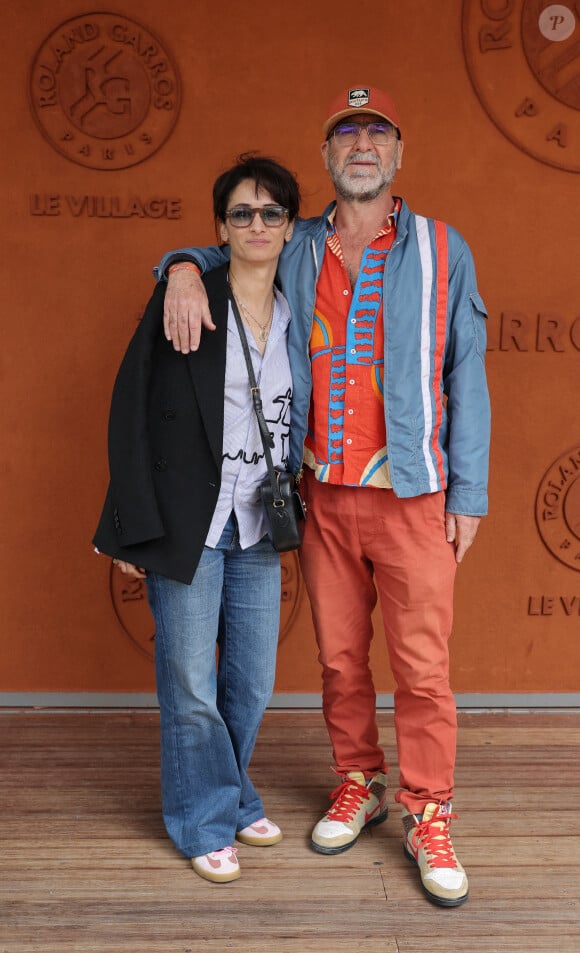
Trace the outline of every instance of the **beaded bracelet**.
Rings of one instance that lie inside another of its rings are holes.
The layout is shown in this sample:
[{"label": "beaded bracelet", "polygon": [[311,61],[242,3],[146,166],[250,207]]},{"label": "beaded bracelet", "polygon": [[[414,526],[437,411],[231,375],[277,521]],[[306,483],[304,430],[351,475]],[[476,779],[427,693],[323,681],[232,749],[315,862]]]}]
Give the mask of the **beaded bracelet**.
[{"label": "beaded bracelet", "polygon": [[192,262],[179,262],[170,266],[168,270],[168,276],[179,270],[187,270],[194,271],[198,275],[202,274],[199,267]]}]

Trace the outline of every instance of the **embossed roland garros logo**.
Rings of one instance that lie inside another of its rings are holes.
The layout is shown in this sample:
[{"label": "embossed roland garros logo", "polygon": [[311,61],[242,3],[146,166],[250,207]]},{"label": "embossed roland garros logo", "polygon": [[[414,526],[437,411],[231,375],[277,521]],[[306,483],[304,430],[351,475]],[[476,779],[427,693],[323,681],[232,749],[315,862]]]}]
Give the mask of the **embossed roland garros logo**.
[{"label": "embossed roland garros logo", "polygon": [[580,445],[563,454],[549,467],[540,484],[536,498],[535,513],[537,526],[542,540],[550,552],[561,562],[580,573]]},{"label": "embossed roland garros logo", "polygon": [[180,84],[177,70],[168,53],[150,30],[124,16],[107,13],[92,13],[73,18],[58,26],[47,38],[37,53],[31,67],[29,88],[33,114],[43,134],[55,149],[72,161],[94,169],[115,170],[135,165],[152,155],[168,138],[177,119],[180,103]]},{"label": "embossed roland garros logo", "polygon": [[[115,613],[123,630],[138,650],[153,661],[154,655],[154,622],[149,608],[145,583],[140,580],[132,580],[126,577],[115,567],[111,564],[109,581],[111,597]],[[295,551],[281,554],[281,609],[279,643],[289,634],[294,624],[302,599],[303,583],[299,568],[299,560]]]},{"label": "embossed roland garros logo", "polygon": [[466,62],[476,94],[493,122],[510,141],[527,154],[549,165],[572,172],[580,172],[580,1],[576,0],[555,4],[545,0],[463,0],[463,37]]}]

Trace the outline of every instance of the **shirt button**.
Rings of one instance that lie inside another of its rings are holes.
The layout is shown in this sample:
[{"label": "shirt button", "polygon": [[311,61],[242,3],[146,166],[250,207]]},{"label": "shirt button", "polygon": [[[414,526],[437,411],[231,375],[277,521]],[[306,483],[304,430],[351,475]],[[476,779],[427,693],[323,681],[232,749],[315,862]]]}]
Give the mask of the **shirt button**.
[{"label": "shirt button", "polygon": [[354,348],[353,347],[350,351],[351,354],[356,354],[356,349]]},{"label": "shirt button", "polygon": [[354,385],[355,384],[355,380],[354,379],[350,379],[349,382],[350,385]]},{"label": "shirt button", "polygon": [[351,324],[355,325],[356,323],[356,319],[354,318],[351,319]]},{"label": "shirt button", "polygon": [[344,296],[348,296],[349,292],[346,288],[344,291],[343,289],[343,294]]},{"label": "shirt button", "polygon": [[353,409],[349,409],[348,412],[349,415],[351,415],[355,412],[354,411]]},{"label": "shirt button", "polygon": [[346,442],[348,445],[352,444],[352,439],[348,438]]}]

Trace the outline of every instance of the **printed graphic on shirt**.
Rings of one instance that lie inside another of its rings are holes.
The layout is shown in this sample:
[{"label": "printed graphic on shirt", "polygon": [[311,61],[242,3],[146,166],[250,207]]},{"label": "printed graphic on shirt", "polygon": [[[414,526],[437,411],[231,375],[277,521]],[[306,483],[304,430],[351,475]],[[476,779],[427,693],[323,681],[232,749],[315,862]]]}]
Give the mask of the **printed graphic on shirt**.
[{"label": "printed graphic on shirt", "polygon": [[[382,314],[383,273],[389,248],[373,246],[392,242],[390,235],[386,242],[379,239],[365,250],[354,291],[346,287],[345,271],[335,243],[329,243],[332,253],[326,255],[317,293],[317,301],[310,344],[315,394],[321,397],[310,417],[309,433],[306,442],[306,463],[313,467],[321,481],[349,485],[389,487],[383,396],[384,341]],[[345,308],[341,313],[335,304],[342,298]],[[317,411],[327,405],[327,415]],[[326,391],[327,401],[322,400]]]},{"label": "printed graphic on shirt", "polygon": [[[264,408],[264,417],[273,440],[272,455],[275,460],[279,459],[283,465],[287,467],[288,459],[292,394],[292,389],[288,388],[284,393],[280,393],[272,399],[270,409]],[[264,453],[260,437],[256,418],[254,413],[251,425],[256,428],[257,439],[249,442],[247,446],[262,447],[260,451],[255,449],[250,452],[246,447],[241,446],[237,449],[231,447],[223,453],[222,460],[239,460],[244,464],[251,466],[256,466],[264,460]],[[276,452],[279,446],[280,454]]]}]

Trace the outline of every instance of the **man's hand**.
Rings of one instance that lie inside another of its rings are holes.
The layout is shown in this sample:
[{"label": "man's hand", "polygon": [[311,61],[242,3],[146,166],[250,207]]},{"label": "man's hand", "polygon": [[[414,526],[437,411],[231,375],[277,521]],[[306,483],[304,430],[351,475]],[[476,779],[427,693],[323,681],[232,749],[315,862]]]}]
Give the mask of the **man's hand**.
[{"label": "man's hand", "polygon": [[477,533],[481,517],[476,517],[463,515],[459,515],[446,512],[445,516],[446,536],[448,542],[454,542],[456,551],[456,561],[459,565],[465,554],[473,542]]},{"label": "man's hand", "polygon": [[142,568],[128,562],[116,559],[113,559],[113,564],[118,567],[123,574],[135,579],[146,579],[146,571]]},{"label": "man's hand", "polygon": [[191,270],[178,270],[169,275],[164,305],[164,329],[167,340],[172,342],[175,350],[184,354],[198,350],[202,326],[210,330],[216,330],[212,320],[205,288],[199,275]]}]

